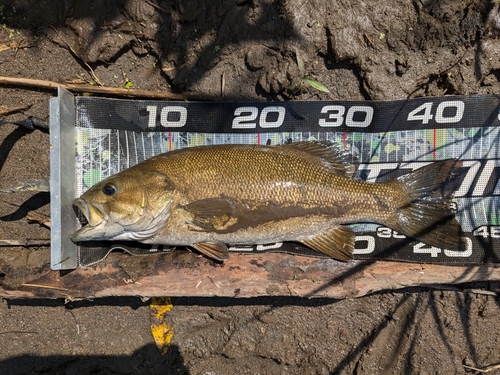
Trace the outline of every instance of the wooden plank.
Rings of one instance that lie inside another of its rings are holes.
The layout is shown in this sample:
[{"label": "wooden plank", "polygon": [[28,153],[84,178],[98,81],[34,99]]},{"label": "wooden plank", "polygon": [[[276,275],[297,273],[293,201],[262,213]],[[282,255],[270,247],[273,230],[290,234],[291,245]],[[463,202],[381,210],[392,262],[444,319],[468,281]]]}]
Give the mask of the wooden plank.
[{"label": "wooden plank", "polygon": [[322,259],[278,253],[254,254],[234,254],[222,265],[192,253],[177,251],[169,254],[132,257],[124,254],[112,254],[102,262],[90,267],[69,272],[50,271],[49,263],[31,272],[30,280],[19,285],[8,284],[8,271],[0,282],[0,298],[63,298],[72,299],[117,296],[138,296],[143,297],[166,296],[223,296],[227,297],[288,296],[346,298],[362,296],[377,291],[398,289],[411,286],[457,284],[474,281],[500,280],[500,266],[489,265],[469,266],[452,266],[389,262],[367,262],[357,261],[342,263],[329,259]]}]

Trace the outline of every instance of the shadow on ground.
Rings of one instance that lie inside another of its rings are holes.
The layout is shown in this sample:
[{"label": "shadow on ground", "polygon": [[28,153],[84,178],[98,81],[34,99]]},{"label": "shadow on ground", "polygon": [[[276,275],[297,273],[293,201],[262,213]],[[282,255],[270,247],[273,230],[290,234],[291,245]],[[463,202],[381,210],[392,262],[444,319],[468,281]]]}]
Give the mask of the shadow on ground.
[{"label": "shadow on ground", "polygon": [[178,375],[190,374],[184,363],[182,356],[179,352],[178,346],[172,345],[166,355],[163,358],[155,345],[151,344],[138,349],[130,356],[81,355],[69,356],[43,356],[23,355],[6,359],[0,363],[0,373],[5,374],[56,374],[61,373],[70,375],[71,374],[180,374]]}]

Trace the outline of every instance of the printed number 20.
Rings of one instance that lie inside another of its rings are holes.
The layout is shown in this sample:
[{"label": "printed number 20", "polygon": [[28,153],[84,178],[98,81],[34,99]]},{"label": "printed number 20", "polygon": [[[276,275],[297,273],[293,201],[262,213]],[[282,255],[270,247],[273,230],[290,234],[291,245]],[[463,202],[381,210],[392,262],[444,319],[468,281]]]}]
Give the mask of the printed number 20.
[{"label": "printed number 20", "polygon": [[[279,106],[271,106],[263,108],[259,117],[259,109],[256,107],[247,106],[249,107],[237,107],[234,113],[235,118],[233,119],[232,128],[237,129],[247,129],[256,128],[257,124],[256,120],[258,119],[258,123],[261,128],[276,128],[282,125],[285,117],[285,107]],[[268,114],[270,114],[273,113],[277,115],[275,120],[268,120]]]}]

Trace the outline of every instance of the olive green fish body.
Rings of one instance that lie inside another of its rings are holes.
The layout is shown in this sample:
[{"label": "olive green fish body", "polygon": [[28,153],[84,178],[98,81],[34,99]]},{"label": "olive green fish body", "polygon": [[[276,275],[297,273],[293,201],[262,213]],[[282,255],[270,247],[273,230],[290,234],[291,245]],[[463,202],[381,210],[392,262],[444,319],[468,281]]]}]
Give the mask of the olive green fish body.
[{"label": "olive green fish body", "polygon": [[[328,148],[323,158],[311,152],[312,145],[318,147],[318,144],[301,143],[281,146],[224,145],[209,147],[190,148],[161,155],[151,159],[141,166],[165,174],[179,193],[179,204],[185,206],[198,202],[197,208],[206,207],[207,212],[215,208],[219,202],[222,206],[229,201],[240,210],[246,210],[245,214],[260,213],[263,219],[284,216],[303,216],[317,213],[331,216],[341,222],[366,221],[377,220],[398,203],[393,200],[398,196],[398,190],[388,184],[373,184],[351,178],[346,164]],[[324,153],[324,145],[319,148]],[[304,151],[300,146],[306,146]],[[405,197],[399,197],[400,202]]]},{"label": "olive green fish body", "polygon": [[[452,217],[445,198],[427,200],[426,195],[435,190],[446,180],[455,161],[438,162],[395,180],[384,183],[368,183],[353,178],[339,151],[323,143],[302,142],[276,146],[242,145],[225,145],[188,148],[159,155],[107,179],[92,188],[75,202],[87,218],[90,228],[83,228],[72,237],[77,241],[92,239],[132,239],[147,243],[191,246],[216,259],[227,258],[227,245],[260,244],[288,241],[297,241],[340,260],[349,259],[354,247],[354,233],[342,224],[361,222],[379,223],[433,245],[442,245],[448,248],[461,249],[463,245],[459,237],[443,239],[443,234],[458,233],[460,227]],[[120,234],[121,221],[126,224]],[[96,228],[93,235],[92,222]],[[92,220],[92,215],[100,217]]]}]

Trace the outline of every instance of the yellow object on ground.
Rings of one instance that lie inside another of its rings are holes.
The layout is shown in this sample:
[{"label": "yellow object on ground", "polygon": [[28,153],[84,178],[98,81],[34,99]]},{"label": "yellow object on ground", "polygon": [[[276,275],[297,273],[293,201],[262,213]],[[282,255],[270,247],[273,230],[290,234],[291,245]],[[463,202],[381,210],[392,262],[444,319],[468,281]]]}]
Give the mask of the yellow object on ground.
[{"label": "yellow object on ground", "polygon": [[166,354],[170,345],[174,333],[173,328],[165,322],[166,315],[173,307],[170,297],[156,297],[152,299],[150,306],[151,332],[156,344],[162,355]]}]

